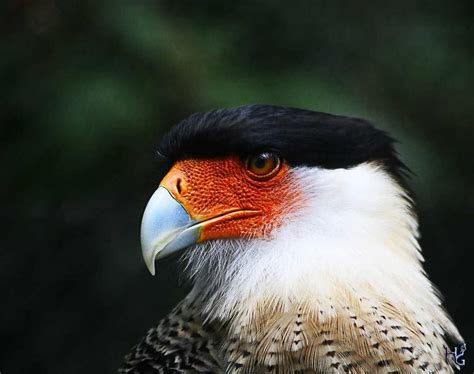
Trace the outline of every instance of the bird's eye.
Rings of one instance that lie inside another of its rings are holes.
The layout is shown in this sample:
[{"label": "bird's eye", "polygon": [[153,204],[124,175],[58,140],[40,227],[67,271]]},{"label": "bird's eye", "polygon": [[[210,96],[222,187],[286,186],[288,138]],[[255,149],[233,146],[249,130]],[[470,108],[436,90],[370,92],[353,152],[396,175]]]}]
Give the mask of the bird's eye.
[{"label": "bird's eye", "polygon": [[246,162],[247,171],[252,178],[259,180],[264,180],[270,178],[275,175],[278,171],[280,167],[281,162],[278,156],[272,153],[261,153],[261,154],[254,156],[249,157]]}]

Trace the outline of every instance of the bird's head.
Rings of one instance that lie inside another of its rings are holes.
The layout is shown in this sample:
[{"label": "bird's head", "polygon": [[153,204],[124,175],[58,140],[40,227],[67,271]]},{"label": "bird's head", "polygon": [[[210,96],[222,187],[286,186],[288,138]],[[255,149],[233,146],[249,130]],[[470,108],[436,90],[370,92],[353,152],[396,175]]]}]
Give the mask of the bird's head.
[{"label": "bird's head", "polygon": [[298,205],[302,200],[301,186],[292,174],[289,166],[277,152],[257,152],[253,155],[227,155],[219,158],[185,159],[177,161],[161,182],[159,187],[151,199],[144,216],[142,227],[142,242],[144,258],[149,269],[153,275],[156,259],[193,244],[215,239],[243,238],[269,239],[274,228],[279,227],[282,223]]},{"label": "bird's head", "polygon": [[307,286],[316,275],[315,287],[321,287],[321,277],[337,274],[358,279],[380,269],[380,263],[386,262],[387,274],[394,265],[419,267],[420,256],[416,242],[417,223],[411,209],[409,196],[403,186],[403,167],[394,150],[392,137],[363,120],[303,110],[265,105],[252,105],[195,114],[171,129],[160,145],[159,153],[171,162],[171,168],[148,203],[143,218],[141,235],[143,255],[150,272],[155,274],[155,260],[188,247],[187,255],[192,276],[202,287],[217,288],[226,283],[225,292],[231,292],[230,281],[250,295],[256,291],[256,285],[280,288],[277,292],[285,293],[284,286],[297,283]]}]

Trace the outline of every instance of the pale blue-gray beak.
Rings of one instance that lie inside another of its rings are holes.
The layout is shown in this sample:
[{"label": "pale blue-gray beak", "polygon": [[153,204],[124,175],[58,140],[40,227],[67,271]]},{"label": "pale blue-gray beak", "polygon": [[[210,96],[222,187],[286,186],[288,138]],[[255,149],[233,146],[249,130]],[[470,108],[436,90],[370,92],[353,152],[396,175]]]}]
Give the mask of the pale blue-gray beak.
[{"label": "pale blue-gray beak", "polygon": [[193,220],[185,209],[170,193],[165,187],[160,186],[152,196],[149,201],[144,212],[141,227],[141,238],[142,252],[145,263],[152,275],[155,275],[155,261],[177,251],[197,242],[200,231],[200,226],[197,221]]}]

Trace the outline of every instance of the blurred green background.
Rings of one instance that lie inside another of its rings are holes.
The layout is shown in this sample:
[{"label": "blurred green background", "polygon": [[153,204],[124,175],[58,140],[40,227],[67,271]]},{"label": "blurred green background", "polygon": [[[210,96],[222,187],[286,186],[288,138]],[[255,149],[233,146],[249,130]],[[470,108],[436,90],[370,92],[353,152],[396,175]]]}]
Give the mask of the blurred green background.
[{"label": "blurred green background", "polygon": [[140,256],[139,228],[142,211],[164,172],[155,154],[162,133],[192,112],[250,103],[269,103],[368,118],[397,137],[402,158],[417,175],[410,182],[417,196],[426,266],[431,278],[445,296],[446,305],[469,345],[474,343],[472,303],[474,179],[473,168],[474,113],[473,2],[431,0],[387,4],[369,2],[269,1],[83,1],[23,0],[0,4],[0,107],[1,171],[0,326],[0,372],[5,373],[112,373],[130,347],[184,295],[186,288],[174,258],[159,262],[155,279],[149,276]]}]

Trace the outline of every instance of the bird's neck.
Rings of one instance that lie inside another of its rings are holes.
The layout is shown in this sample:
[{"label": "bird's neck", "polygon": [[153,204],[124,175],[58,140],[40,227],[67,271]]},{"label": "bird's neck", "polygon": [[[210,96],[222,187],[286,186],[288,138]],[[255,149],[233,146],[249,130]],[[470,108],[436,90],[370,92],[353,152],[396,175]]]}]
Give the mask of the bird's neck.
[{"label": "bird's neck", "polygon": [[396,326],[405,323],[404,330],[412,331],[417,323],[438,326],[440,330],[453,328],[440,306],[440,302],[422,269],[417,237],[417,221],[411,210],[410,203],[402,188],[381,169],[374,165],[366,164],[347,170],[299,170],[301,179],[308,188],[308,206],[297,215],[290,217],[269,240],[234,240],[210,242],[190,252],[189,270],[195,285],[188,299],[199,306],[202,316],[225,325],[229,335],[241,343],[245,340],[261,341],[265,350],[270,349],[269,337],[279,342],[280,349],[293,349],[288,339],[299,340],[294,336],[297,326],[304,326],[316,336],[326,329],[341,331],[348,328],[345,338],[356,335],[353,318],[365,318],[365,323],[370,314],[379,311]]},{"label": "bird's neck", "polygon": [[328,298],[338,296],[344,305],[346,295],[353,290],[362,296],[368,293],[383,295],[395,301],[408,299],[412,296],[418,303],[420,295],[427,295],[427,303],[437,299],[432,295],[431,286],[423,274],[420,262],[422,259],[417,241],[418,225],[405,192],[379,165],[364,164],[350,169],[331,170],[312,168],[299,168],[293,171],[296,179],[304,186],[306,205],[296,213],[291,214],[268,240],[227,240],[207,242],[189,252],[189,270],[195,286],[191,296],[200,299],[206,314],[220,320],[253,318],[261,312],[266,314],[275,310],[289,310],[303,306],[307,309],[317,311],[327,303]]}]

